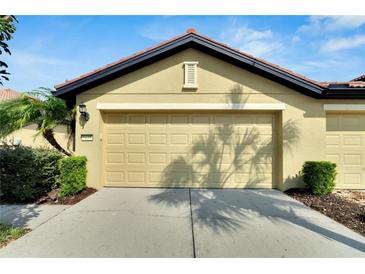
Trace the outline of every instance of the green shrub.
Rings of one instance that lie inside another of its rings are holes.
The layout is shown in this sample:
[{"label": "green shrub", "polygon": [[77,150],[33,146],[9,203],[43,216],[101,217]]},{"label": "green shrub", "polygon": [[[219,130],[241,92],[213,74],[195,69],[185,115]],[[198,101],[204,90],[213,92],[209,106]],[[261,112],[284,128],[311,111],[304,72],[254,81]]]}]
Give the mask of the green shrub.
[{"label": "green shrub", "polygon": [[335,185],[336,169],[336,164],[328,161],[308,161],[304,163],[302,170],[303,180],[307,188],[314,194],[327,194],[331,193],[334,189]]},{"label": "green shrub", "polygon": [[10,202],[32,202],[38,199],[51,190],[54,186],[59,175],[58,162],[63,156],[59,151],[42,148],[33,148],[21,146],[13,146],[5,145],[0,147],[0,200]]},{"label": "green shrub", "polygon": [[62,197],[68,196],[76,194],[82,190],[86,187],[86,178],[87,170],[86,166],[87,160],[85,156],[72,156],[65,158],[60,161],[60,176],[58,181],[60,185],[60,189],[59,196]]}]

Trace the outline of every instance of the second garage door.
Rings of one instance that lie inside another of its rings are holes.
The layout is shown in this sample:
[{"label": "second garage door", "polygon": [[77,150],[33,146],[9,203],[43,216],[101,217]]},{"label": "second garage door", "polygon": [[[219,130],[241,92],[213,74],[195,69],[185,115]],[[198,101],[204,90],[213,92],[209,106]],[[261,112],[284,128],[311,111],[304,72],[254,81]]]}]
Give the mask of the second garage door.
[{"label": "second garage door", "polygon": [[104,185],[109,186],[136,187],[182,187],[241,188],[245,187],[260,188],[273,188],[273,174],[275,134],[274,115],[270,114],[256,113],[217,114],[205,113],[176,114],[172,113],[103,113],[104,127],[103,150]]},{"label": "second garage door", "polygon": [[337,164],[337,169],[336,188],[364,189],[365,185],[365,114],[328,114],[326,118],[327,127],[326,142],[326,153],[327,159]]}]

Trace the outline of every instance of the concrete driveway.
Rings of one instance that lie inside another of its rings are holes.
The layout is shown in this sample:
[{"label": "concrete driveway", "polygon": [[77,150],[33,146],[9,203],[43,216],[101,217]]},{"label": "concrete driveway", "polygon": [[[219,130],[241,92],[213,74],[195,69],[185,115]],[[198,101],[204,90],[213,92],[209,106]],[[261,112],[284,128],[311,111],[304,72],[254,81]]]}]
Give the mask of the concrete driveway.
[{"label": "concrete driveway", "polygon": [[0,257],[365,257],[365,238],[276,190],[169,189],[129,188],[105,188],[76,205],[66,209],[54,217],[40,225],[31,232],[0,250]]}]

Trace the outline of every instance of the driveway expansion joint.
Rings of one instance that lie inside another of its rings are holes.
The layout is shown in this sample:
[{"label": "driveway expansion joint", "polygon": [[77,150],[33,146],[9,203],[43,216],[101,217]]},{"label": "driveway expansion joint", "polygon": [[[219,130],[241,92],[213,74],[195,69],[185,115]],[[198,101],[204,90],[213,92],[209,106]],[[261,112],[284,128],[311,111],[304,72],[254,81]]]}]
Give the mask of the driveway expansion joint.
[{"label": "driveway expansion joint", "polygon": [[192,207],[191,190],[191,188],[189,188],[189,200],[190,214],[191,224],[192,240],[193,253],[193,257],[196,258],[195,243],[194,226],[193,216]]},{"label": "driveway expansion joint", "polygon": [[59,212],[46,220],[45,221],[40,223],[40,224],[36,226],[31,230],[33,231],[43,225],[51,220],[62,213],[63,212],[71,207],[70,205],[69,207],[67,207],[63,209]]}]

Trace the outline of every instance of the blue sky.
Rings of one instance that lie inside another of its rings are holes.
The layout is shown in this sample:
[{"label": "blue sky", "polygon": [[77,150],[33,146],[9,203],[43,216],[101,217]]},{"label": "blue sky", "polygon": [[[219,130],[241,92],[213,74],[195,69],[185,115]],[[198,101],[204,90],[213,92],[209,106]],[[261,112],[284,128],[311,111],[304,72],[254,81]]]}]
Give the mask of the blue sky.
[{"label": "blue sky", "polygon": [[365,16],[337,17],[289,16],[20,16],[14,39],[9,42],[12,56],[0,56],[8,63],[11,74],[10,80],[3,85],[20,91],[28,91],[41,86],[53,88],[54,85],[73,78],[174,36],[185,32],[187,28],[194,27],[198,32],[284,67],[318,81],[346,81],[365,73]]}]

